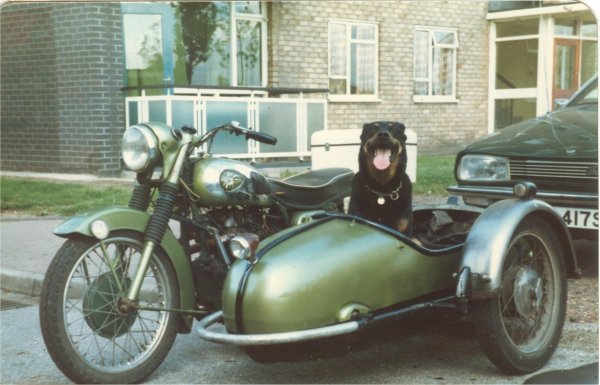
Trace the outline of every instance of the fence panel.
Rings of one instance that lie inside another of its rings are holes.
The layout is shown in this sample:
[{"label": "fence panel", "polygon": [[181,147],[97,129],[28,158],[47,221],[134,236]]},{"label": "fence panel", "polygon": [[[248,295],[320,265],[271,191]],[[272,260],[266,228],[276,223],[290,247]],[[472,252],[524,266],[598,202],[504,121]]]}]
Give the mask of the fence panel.
[{"label": "fence panel", "polygon": [[[202,133],[226,122],[237,121],[242,125],[278,137],[278,145],[272,146],[245,140],[245,138],[226,134],[216,136],[210,149],[211,153],[238,159],[249,158],[303,157],[310,155],[310,137],[314,132],[327,129],[327,107],[325,98],[271,98],[264,95],[230,96],[204,96],[199,93],[195,95],[183,95],[135,96],[125,98],[126,112],[126,123],[130,125],[146,121],[160,122],[176,127],[187,125],[195,127]],[[204,151],[210,150],[204,147]]]}]

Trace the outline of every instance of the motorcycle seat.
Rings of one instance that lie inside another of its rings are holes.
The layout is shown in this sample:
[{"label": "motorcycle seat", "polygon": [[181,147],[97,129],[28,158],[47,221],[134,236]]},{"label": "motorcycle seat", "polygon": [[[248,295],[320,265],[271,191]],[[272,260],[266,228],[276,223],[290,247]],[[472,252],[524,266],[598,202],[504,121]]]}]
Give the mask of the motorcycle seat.
[{"label": "motorcycle seat", "polygon": [[309,209],[320,209],[327,204],[343,198],[343,197],[350,196],[354,174],[352,170],[345,168],[328,168],[324,169],[312,170],[289,177],[281,180],[269,179],[272,196],[278,201],[285,206],[304,210]]}]

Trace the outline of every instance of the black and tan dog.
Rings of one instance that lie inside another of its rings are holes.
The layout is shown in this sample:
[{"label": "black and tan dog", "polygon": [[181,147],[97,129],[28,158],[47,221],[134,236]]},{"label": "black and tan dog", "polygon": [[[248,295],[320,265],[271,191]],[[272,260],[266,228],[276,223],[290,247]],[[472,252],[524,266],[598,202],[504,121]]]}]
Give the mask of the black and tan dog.
[{"label": "black and tan dog", "polygon": [[352,192],[349,207],[349,213],[390,227],[405,234],[410,236],[412,219],[412,184],[406,172],[407,163],[405,126],[401,123],[381,121],[365,124],[361,134],[361,145],[358,158],[359,170],[354,178]]}]

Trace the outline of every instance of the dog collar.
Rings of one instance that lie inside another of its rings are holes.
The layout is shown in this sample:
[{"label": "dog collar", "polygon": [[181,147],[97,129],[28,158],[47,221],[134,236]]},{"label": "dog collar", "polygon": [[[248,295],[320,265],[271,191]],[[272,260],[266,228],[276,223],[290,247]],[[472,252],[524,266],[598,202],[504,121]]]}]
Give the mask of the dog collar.
[{"label": "dog collar", "polygon": [[367,184],[365,184],[368,190],[378,196],[377,201],[378,204],[381,205],[385,204],[385,198],[388,197],[392,200],[394,201],[398,199],[399,199],[399,191],[402,187],[402,180],[399,185],[396,189],[389,193],[385,193],[377,191],[372,188]]}]

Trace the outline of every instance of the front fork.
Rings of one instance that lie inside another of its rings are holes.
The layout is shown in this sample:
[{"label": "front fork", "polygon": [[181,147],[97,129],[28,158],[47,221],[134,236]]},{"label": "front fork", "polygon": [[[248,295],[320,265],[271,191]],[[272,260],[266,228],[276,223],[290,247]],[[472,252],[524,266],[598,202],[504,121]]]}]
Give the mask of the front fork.
[{"label": "front fork", "polygon": [[151,257],[157,245],[161,243],[163,237],[168,227],[169,221],[172,215],[176,199],[179,191],[178,184],[179,177],[185,161],[187,157],[190,144],[186,143],[180,149],[177,158],[169,176],[165,182],[160,187],[159,192],[159,196],[145,231],[143,248],[140,263],[133,280],[129,288],[123,305],[126,306],[121,310],[125,310],[136,303],[145,276],[148,268]]}]

